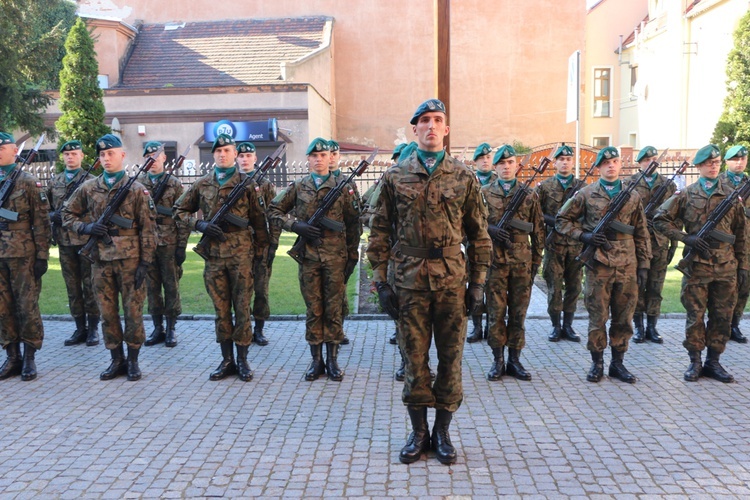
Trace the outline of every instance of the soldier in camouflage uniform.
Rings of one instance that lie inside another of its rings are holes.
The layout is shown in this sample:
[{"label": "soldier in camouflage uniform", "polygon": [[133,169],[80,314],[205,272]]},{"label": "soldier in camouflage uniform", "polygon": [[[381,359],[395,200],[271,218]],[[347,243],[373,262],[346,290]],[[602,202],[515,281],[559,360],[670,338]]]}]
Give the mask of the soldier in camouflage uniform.
[{"label": "soldier in camouflage uniform", "polygon": [[[44,332],[38,304],[42,276],[47,271],[50,239],[49,202],[40,182],[30,174],[22,171],[16,179],[15,187],[1,209],[18,213],[18,219],[13,221],[0,217],[0,342],[6,351],[6,360],[0,368],[0,380],[20,375],[22,380],[29,381],[36,378],[35,352],[42,347]],[[18,149],[11,134],[0,131],[0,187],[6,179],[18,167],[16,160]],[[21,342],[24,346],[23,358],[20,351]]]},{"label": "soldier in camouflage uniform", "polygon": [[[254,295],[252,309],[252,314],[255,322],[253,332],[253,343],[262,346],[268,345],[268,341],[263,332],[265,321],[270,317],[269,298],[269,284],[272,271],[272,265],[278,245],[278,239],[280,231],[271,229],[268,223],[270,243],[262,259],[254,259],[253,280]],[[241,171],[249,175],[253,172],[257,158],[255,144],[248,142],[244,142],[237,145],[238,154],[237,163]],[[259,189],[256,193],[260,205],[266,212],[276,193],[275,187],[266,177],[261,181]]]},{"label": "soldier in camouflage uniform", "polygon": [[[165,191],[158,203],[156,221],[157,249],[147,274],[148,298],[148,311],[152,318],[154,329],[150,337],[146,340],[145,345],[150,346],[164,342],[166,347],[173,347],[177,345],[175,329],[177,317],[182,313],[179,284],[182,273],[181,267],[186,258],[186,248],[190,232],[188,225],[183,223],[178,224],[171,216],[172,206],[183,193],[182,183],[175,176],[170,176]],[[141,174],[139,180],[153,196],[165,177],[164,166],[167,155],[162,151],[155,160],[149,171]],[[153,156],[163,144],[151,140],[144,147],[143,158]],[[166,314],[166,331],[162,320]]]},{"label": "soldier in camouflage uniform", "polygon": [[645,285],[651,258],[650,241],[642,204],[638,192],[631,192],[627,201],[616,217],[617,229],[613,227],[605,234],[592,232],[601,218],[606,212],[611,200],[624,188],[619,178],[622,165],[618,150],[613,147],[604,147],[598,154],[594,163],[598,167],[600,175],[599,181],[584,187],[565,203],[556,216],[556,231],[596,248],[592,263],[593,269],[587,268],[584,289],[585,304],[589,315],[588,338],[587,348],[591,353],[592,365],[586,379],[591,382],[599,382],[603,375],[603,352],[607,345],[606,322],[611,318],[609,334],[612,358],[609,368],[609,376],[628,383],[636,383],[636,378],[624,366],[623,361],[632,332],[632,320],[639,288]]},{"label": "soldier in camouflage uniform", "polygon": [[[542,261],[545,234],[544,222],[538,197],[534,191],[528,194],[513,218],[513,227],[509,232],[497,226],[512,198],[519,189],[523,189],[516,180],[517,163],[515,149],[509,145],[502,145],[497,151],[492,161],[499,174],[498,180],[482,187],[481,192],[488,207],[488,231],[493,241],[493,256],[485,290],[488,314],[489,344],[492,350],[494,361],[487,375],[488,380],[497,381],[506,373],[520,380],[531,380],[531,374],[526,371],[519,359],[520,353],[525,345],[525,318],[530,301],[534,278]],[[508,350],[507,365],[503,353],[507,344]]]},{"label": "soldier in camouflage uniform", "polygon": [[[720,174],[720,177],[724,186],[730,189],[734,189],[742,182],[746,180],[747,174],[745,174],[748,158],[748,151],[746,147],[741,145],[736,145],[729,149],[725,155],[726,171]],[[744,335],[739,328],[739,324],[742,318],[750,293],[750,280],[746,280],[741,288],[738,285],[737,294],[737,300],[732,319],[730,340],[740,343],[747,343],[748,339]],[[750,216],[750,199],[744,200],[746,220],[745,228],[746,232],[746,241],[750,241],[750,221],[746,218]]]},{"label": "soldier in camouflage uniform", "polygon": [[[92,271],[93,284],[102,321],[102,327],[105,346],[110,350],[112,361],[109,367],[99,375],[101,380],[109,380],[127,372],[127,380],[134,381],[142,378],[138,362],[139,351],[145,339],[142,312],[146,292],[145,281],[148,268],[156,251],[155,206],[145,187],[137,181],[133,183],[127,196],[115,214],[134,223],[132,228],[122,228],[111,223],[107,225],[97,222],[116,192],[128,182],[124,166],[125,153],[119,138],[111,134],[106,134],[97,140],[96,147],[104,172],[100,177],[86,181],[80,188],[75,191],[63,208],[63,225],[80,234],[99,238],[92,256],[94,260]],[[121,295],[124,313],[125,331],[121,327],[119,312],[119,300]],[[108,234],[113,244],[106,244],[101,237]],[[124,358],[123,341],[127,344],[128,358]]]},{"label": "soldier in camouflage uniform", "polygon": [[[305,240],[304,254],[299,265],[300,288],[306,305],[306,340],[310,346],[312,361],[305,375],[305,380],[314,381],[326,371],[330,380],[341,381],[344,374],[337,364],[339,345],[343,339],[343,306],[346,289],[345,283],[356,267],[359,255],[358,250],[361,230],[358,200],[351,189],[345,189],[325,217],[341,225],[341,231],[311,225],[306,222],[314,214],[329,191],[339,182],[330,171],[330,144],[322,138],[315,138],[308,147],[307,152],[311,174],[293,182],[275,197],[269,209],[269,220],[273,225],[296,233]],[[322,346],[325,342],[327,354],[325,364],[322,357]],[[285,217],[294,210],[294,218]],[[316,240],[323,242],[319,247],[314,244]]]},{"label": "soldier in camouflage uniform", "polygon": [[89,175],[81,167],[84,155],[80,141],[74,140],[63,144],[59,150],[65,164],[65,170],[54,177],[47,185],[46,194],[51,206],[50,218],[52,225],[53,240],[57,242],[62,273],[68,296],[70,312],[76,323],[76,329],[70,338],[65,340],[64,345],[69,346],[84,343],[88,346],[99,345],[98,333],[99,313],[92,285],[91,262],[77,253],[88,240],[88,236],[78,234],[70,229],[62,227],[62,207],[67,197],[72,194],[71,190],[83,177]]},{"label": "soldier in camouflage uniform", "polygon": [[[677,192],[659,207],[654,220],[655,229],[670,239],[678,239],[686,245],[683,255],[691,247],[698,252],[688,268],[690,275],[682,278],[681,301],[687,312],[684,347],[688,350],[690,364],[684,375],[685,381],[696,381],[702,376],[713,378],[725,383],[732,383],[735,378],[723,368],[719,360],[729,338],[737,288],[742,288],[748,277],[747,245],[745,225],[746,218],[742,204],[737,202],[719,222],[715,230],[722,240],[711,238],[707,240],[697,236],[711,213],[732,191],[719,176],[721,163],[720,152],[714,144],[699,149],[693,161],[700,173],[700,179],[683,190]],[[701,364],[701,352],[707,346],[706,364]],[[708,313],[708,323],[703,323],[706,309]]]},{"label": "soldier in camouflage uniform", "polygon": [[[449,425],[462,400],[461,364],[466,332],[466,314],[476,312],[483,302],[483,290],[490,258],[491,243],[487,230],[487,210],[482,200],[477,179],[470,169],[444,152],[443,141],[449,130],[444,104],[436,99],[430,99],[419,106],[410,121],[419,147],[402,152],[398,165],[385,172],[372,221],[367,254],[373,269],[373,277],[383,309],[399,322],[399,345],[406,358],[406,378],[402,399],[407,407],[413,430],[399,457],[403,463],[413,463],[432,445],[441,464],[454,463],[457,457],[449,435]],[[433,337],[439,355],[436,381],[431,384],[428,366],[428,354]],[[388,261],[393,258],[395,265],[395,291],[387,282]],[[427,407],[436,407],[436,417],[431,440],[427,419]],[[470,261],[467,291],[466,258]],[[400,245],[392,256],[392,248],[397,241]],[[466,257],[461,249],[466,238]]]},{"label": "soldier in camouflage uniform", "polygon": [[[645,287],[638,290],[638,300],[634,315],[634,323],[635,331],[632,340],[636,343],[642,343],[647,340],[656,343],[664,343],[656,328],[662,300],[662,291],[667,271],[667,267],[673,258],[677,248],[677,240],[670,240],[660,233],[654,230],[652,220],[647,220],[652,253],[652,258]],[[669,183],[663,202],[677,190],[675,184],[656,171],[651,177],[645,177],[635,188],[641,197],[644,207],[650,202],[652,194],[665,183]],[[653,146],[645,146],[639,153],[636,160],[641,171],[647,168],[658,155],[658,151]],[[635,172],[629,181],[636,182],[640,174]],[[644,331],[643,318],[645,312],[647,319],[647,326]]]},{"label": "soldier in camouflage uniform", "polygon": [[[245,188],[245,193],[231,209],[230,214],[248,222],[248,226],[242,227],[226,221],[218,225],[209,221],[222,206],[233,189],[246,178],[246,174],[239,172],[235,164],[238,155],[235,142],[230,135],[219,134],[213,144],[212,150],[215,166],[213,170],[196,181],[175,203],[173,211],[175,218],[202,233],[206,247],[202,256],[205,260],[204,279],[207,292],[211,298],[216,312],[215,327],[216,341],[220,344],[222,360],[216,370],[210,374],[210,380],[220,380],[236,373],[241,381],[252,381],[253,373],[247,362],[248,349],[252,341],[250,314],[250,298],[253,288],[253,262],[264,255],[269,242],[264,211],[258,201],[253,180]],[[203,212],[204,220],[197,220],[191,215],[199,210]],[[238,353],[236,363],[234,356],[234,345]],[[234,309],[234,325],[231,319]]]}]

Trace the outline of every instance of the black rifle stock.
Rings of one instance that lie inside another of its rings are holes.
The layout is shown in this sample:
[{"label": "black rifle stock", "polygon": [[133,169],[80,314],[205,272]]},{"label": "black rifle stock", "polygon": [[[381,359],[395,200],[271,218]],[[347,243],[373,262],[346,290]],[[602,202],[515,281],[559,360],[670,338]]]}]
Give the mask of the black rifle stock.
[{"label": "black rifle stock", "polygon": [[689,162],[684,161],[673,174],[667,182],[663,183],[651,197],[648,203],[644,209],[647,219],[653,219],[658,208],[662,203],[668,189],[671,184],[673,184],[677,175],[681,175],[689,165]]},{"label": "black rifle stock", "polygon": [[172,168],[168,169],[163,177],[155,187],[152,194],[152,198],[156,208],[156,212],[160,215],[172,217],[172,208],[160,205],[160,202],[168,186],[168,182],[172,175],[179,170],[191,148],[192,145],[188,145],[182,155],[177,159]]},{"label": "black rifle stock", "polygon": [[13,171],[6,178],[0,187],[0,217],[12,221],[18,221],[18,213],[2,207],[7,202],[14,190],[18,177],[25,166],[31,163],[36,156],[39,148],[45,139],[45,134],[42,134],[34,148],[20,164],[17,164]]},{"label": "black rifle stock", "polygon": [[[564,196],[562,200],[561,207],[565,205],[566,202],[574,196],[576,192],[586,185],[586,182],[589,176],[592,174],[596,167],[592,161],[592,165],[591,165],[582,179],[576,179],[571,187]],[[545,245],[551,245],[556,231],[553,225],[546,237],[545,241]]]}]

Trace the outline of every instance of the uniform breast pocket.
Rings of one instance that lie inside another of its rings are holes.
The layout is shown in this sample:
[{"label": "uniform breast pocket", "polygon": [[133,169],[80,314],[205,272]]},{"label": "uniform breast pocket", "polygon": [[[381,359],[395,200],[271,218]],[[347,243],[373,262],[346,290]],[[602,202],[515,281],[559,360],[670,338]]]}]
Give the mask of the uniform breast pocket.
[{"label": "uniform breast pocket", "polygon": [[201,209],[204,213],[204,217],[213,212],[217,204],[218,193],[213,190],[209,189],[201,193]]},{"label": "uniform breast pocket", "polygon": [[686,223],[694,224],[698,224],[703,217],[706,212],[707,208],[707,200],[698,198],[696,197],[690,201],[690,204],[686,207],[684,215],[684,219]]},{"label": "uniform breast pocket", "polygon": [[27,212],[29,209],[29,205],[27,197],[27,193],[25,189],[16,189],[10,196],[8,202],[8,206],[14,211],[18,213]]},{"label": "uniform breast pocket", "polygon": [[423,187],[419,184],[409,183],[402,183],[404,182],[395,184],[396,203],[399,212],[402,216],[409,213],[414,210],[417,199],[421,193]]}]

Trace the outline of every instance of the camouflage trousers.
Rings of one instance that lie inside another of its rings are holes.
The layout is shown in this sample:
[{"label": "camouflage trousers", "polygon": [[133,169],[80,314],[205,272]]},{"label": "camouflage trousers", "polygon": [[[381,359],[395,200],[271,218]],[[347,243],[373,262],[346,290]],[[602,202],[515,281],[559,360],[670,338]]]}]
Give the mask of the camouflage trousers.
[{"label": "camouflage trousers", "polygon": [[253,269],[253,281],[254,295],[252,309],[252,315],[255,320],[266,320],[270,317],[269,296],[269,284],[272,271],[272,263],[267,263],[267,259],[265,255],[264,258],[254,262]]},{"label": "camouflage trousers", "polygon": [[305,338],[309,345],[318,345],[322,343],[330,343],[339,344],[343,339],[343,307],[345,293],[344,272],[345,260],[324,263],[305,259],[303,263],[299,265],[298,275],[300,284],[300,289],[306,305],[306,331]]},{"label": "camouflage trousers", "polygon": [[[123,341],[130,347],[138,348],[145,342],[145,335],[142,315],[147,286],[144,282],[139,289],[135,290],[135,275],[139,262],[138,257],[112,261],[97,261],[92,266],[92,279],[102,322],[102,328],[105,347],[111,350],[121,345]],[[125,330],[123,331],[120,321],[119,308],[119,299],[121,295],[124,314]]]},{"label": "camouflage trousers", "polygon": [[157,246],[154,259],[148,269],[147,279],[148,291],[148,312],[152,315],[165,315],[169,317],[178,317],[182,312],[179,286],[179,280],[181,276],[180,267],[176,263],[175,257],[176,245]]},{"label": "camouflage trousers", "polygon": [[[247,346],[252,343],[252,337],[250,315],[250,303],[253,286],[253,280],[251,262],[252,256],[238,254],[229,258],[211,257],[205,260],[204,275],[204,282],[207,291],[212,300],[215,310],[215,334],[217,343],[231,340],[238,345]],[[234,325],[232,321],[232,308],[234,312]]]},{"label": "camouflage trousers", "polygon": [[652,257],[646,285],[644,289],[638,291],[638,299],[635,311],[637,313],[644,313],[649,316],[659,316],[662,299],[662,292],[667,271],[668,262],[669,244],[658,247],[654,245],[652,240]]},{"label": "camouflage trousers", "polygon": [[531,265],[530,261],[507,264],[493,264],[489,271],[485,291],[485,296],[488,315],[488,345],[492,348],[501,348],[506,346],[512,349],[522,349],[525,345],[525,319],[530,301],[532,288]]},{"label": "camouflage trousers", "polygon": [[[710,265],[693,262],[690,278],[682,277],[681,301],[687,313],[685,339],[683,346],[689,351],[702,351],[706,346],[720,353],[724,352],[726,344],[730,337],[731,329],[731,320],[735,305],[737,284],[736,279],[735,263],[730,263],[715,265]],[[708,309],[708,321],[706,326],[703,316]]]},{"label": "camouflage trousers", "polygon": [[74,317],[81,317],[86,314],[99,316],[99,311],[93,291],[91,262],[77,254],[83,246],[70,246],[60,245],[58,248],[62,274],[66,287],[71,315]]},{"label": "camouflage trousers", "polygon": [[[743,314],[749,298],[750,296],[750,280],[746,280],[746,282],[741,288],[738,284],[737,291],[737,301],[734,310],[733,315],[736,317],[741,317]],[[750,224],[750,219],[746,219],[746,224]]]},{"label": "camouflage trousers", "polygon": [[585,274],[584,296],[586,308],[589,315],[588,336],[587,350],[594,352],[602,352],[607,346],[607,336],[606,323],[610,318],[609,340],[610,346],[617,351],[626,352],[633,333],[632,322],[637,296],[637,288],[635,264],[619,268],[608,267],[598,262],[594,262],[594,270],[587,269]]},{"label": "camouflage trousers", "polygon": [[22,342],[31,346],[38,350],[42,348],[44,332],[38,303],[41,283],[34,278],[33,269],[35,257],[31,256],[20,258],[6,258],[0,259],[0,341],[5,349],[9,344]]},{"label": "camouflage trousers", "polygon": [[543,260],[543,277],[547,286],[547,292],[548,314],[553,315],[562,312],[575,313],[577,306],[577,301],[581,294],[583,287],[582,281],[583,275],[583,265],[575,259],[581,251],[580,245],[555,245],[556,252],[546,247]]},{"label": "camouflage trousers", "polygon": [[[398,343],[405,360],[405,379],[402,399],[405,405],[431,407],[455,412],[461,404],[463,398],[461,365],[466,334],[466,323],[465,286],[455,288],[435,291],[413,290],[397,287],[396,291],[399,303],[398,336]],[[434,335],[438,361],[436,380],[432,383],[428,365],[430,347]]]}]

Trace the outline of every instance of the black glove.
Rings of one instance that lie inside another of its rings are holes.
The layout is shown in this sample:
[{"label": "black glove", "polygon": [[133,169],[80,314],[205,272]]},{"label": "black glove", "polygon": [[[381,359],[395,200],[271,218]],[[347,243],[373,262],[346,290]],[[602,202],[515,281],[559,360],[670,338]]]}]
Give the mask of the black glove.
[{"label": "black glove", "polygon": [[490,224],[488,227],[488,232],[492,240],[498,243],[506,243],[510,242],[510,233],[504,229],[501,228],[496,225]]},{"label": "black glove", "polygon": [[278,246],[278,244],[271,244],[268,249],[266,260],[266,264],[269,269],[272,265],[273,261],[275,257]]},{"label": "black glove", "polygon": [[742,289],[746,284],[748,279],[748,271],[746,270],[740,269],[739,271],[738,269],[737,279],[738,289]]},{"label": "black glove", "polygon": [[38,280],[47,272],[48,268],[48,261],[44,259],[36,259],[36,260],[33,266],[33,271],[35,279]]},{"label": "black glove", "polygon": [[531,269],[531,273],[532,283],[534,279],[537,276],[539,268],[539,264],[533,264],[532,262]]},{"label": "black glove", "polygon": [[108,233],[107,226],[103,224],[96,222],[84,224],[82,225],[78,232],[81,234],[86,234],[96,236],[103,236]]},{"label": "black glove", "polygon": [[57,210],[49,213],[51,224],[62,225],[62,216],[60,210]]},{"label": "black glove", "polygon": [[667,261],[669,265],[671,262],[674,257],[677,250],[677,244],[675,241],[671,241],[670,247],[668,251],[668,257]]},{"label": "black glove", "polygon": [[484,301],[484,289],[483,285],[476,283],[470,283],[467,290],[465,301],[468,315],[471,316],[480,315]]},{"label": "black glove", "polygon": [[146,277],[149,264],[147,262],[141,261],[139,263],[135,273],[135,288],[136,290],[140,289]]},{"label": "black glove", "polygon": [[384,312],[386,312],[393,320],[398,320],[399,314],[399,310],[398,299],[396,294],[388,283],[382,282],[376,282],[375,285],[378,292],[379,303]]},{"label": "black glove", "polygon": [[687,245],[692,247],[702,254],[708,254],[710,251],[710,246],[708,242],[704,239],[694,235],[688,235],[684,237],[683,242]]},{"label": "black glove", "polygon": [[638,268],[636,272],[637,286],[639,291],[645,289],[648,277],[648,269],[642,268]]},{"label": "black glove", "polygon": [[320,229],[305,222],[301,221],[295,221],[291,227],[292,231],[296,233],[308,241],[312,241],[320,239],[322,234]]},{"label": "black glove", "polygon": [[195,226],[197,230],[203,233],[210,238],[217,239],[221,241],[226,241],[226,237],[221,227],[208,221],[202,220],[196,222]]},{"label": "black glove", "polygon": [[186,248],[184,247],[177,247],[175,251],[175,259],[177,266],[182,266],[182,265],[186,259]]},{"label": "black glove", "polygon": [[555,216],[553,215],[545,214],[543,215],[545,224],[550,227],[554,228],[555,224]]},{"label": "black glove", "polygon": [[344,272],[345,282],[347,282],[354,271],[359,260],[355,259],[348,259],[346,263]]},{"label": "black glove", "polygon": [[580,237],[580,241],[588,245],[599,247],[607,246],[608,242],[606,236],[602,233],[597,233],[597,234],[590,232],[583,232]]}]

